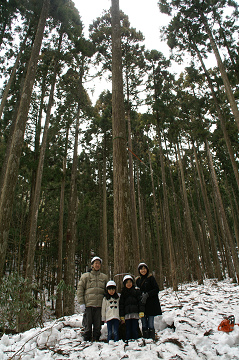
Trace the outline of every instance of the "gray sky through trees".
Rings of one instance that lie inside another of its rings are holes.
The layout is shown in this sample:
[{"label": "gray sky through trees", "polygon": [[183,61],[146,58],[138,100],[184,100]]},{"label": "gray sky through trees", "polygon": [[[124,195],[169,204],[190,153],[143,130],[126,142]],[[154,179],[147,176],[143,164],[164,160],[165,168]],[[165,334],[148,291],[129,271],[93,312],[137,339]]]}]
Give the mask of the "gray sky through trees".
[{"label": "gray sky through trees", "polygon": [[[128,14],[131,26],[142,32],[145,37],[145,44],[147,49],[156,49],[163,52],[166,57],[169,52],[168,46],[160,41],[159,27],[168,23],[169,17],[160,13],[158,5],[157,6],[158,0],[150,0],[146,2],[145,0],[120,0],[119,3],[120,8],[127,16]],[[83,23],[85,27],[84,32],[86,37],[88,34],[88,26],[92,21],[101,16],[104,10],[109,10],[111,4],[111,0],[89,0],[85,1],[79,0],[74,0],[75,6],[79,11]]]},{"label": "gray sky through trees", "polygon": [[[166,58],[169,58],[170,50],[166,43],[160,40],[160,27],[167,24],[170,20],[168,16],[160,13],[158,5],[158,0],[150,0],[146,2],[145,0],[120,0],[119,3],[120,9],[127,15],[128,15],[131,26],[142,32],[145,38],[144,44],[146,49],[149,50],[155,49],[163,53]],[[89,0],[85,1],[79,0],[74,0],[75,6],[79,11],[84,27],[84,34],[88,39],[88,30],[89,26],[93,21],[102,16],[104,10],[109,10],[111,5],[111,0]],[[88,85],[90,95],[93,103],[97,100],[100,94],[103,90],[108,89],[111,91],[111,82],[107,81],[107,75],[103,75],[102,79],[97,79],[94,83],[94,92],[92,97],[90,91],[92,84],[90,81]],[[172,72],[181,72],[184,68],[185,64],[183,65],[174,64],[172,68]]]}]

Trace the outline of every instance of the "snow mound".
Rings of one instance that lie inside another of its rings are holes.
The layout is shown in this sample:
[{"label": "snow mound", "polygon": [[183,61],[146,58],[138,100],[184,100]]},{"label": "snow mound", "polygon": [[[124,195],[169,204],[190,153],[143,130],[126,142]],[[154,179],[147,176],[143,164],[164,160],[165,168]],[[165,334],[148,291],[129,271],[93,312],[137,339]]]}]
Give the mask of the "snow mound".
[{"label": "snow mound", "polygon": [[0,360],[58,360],[65,359],[74,360],[78,359],[93,360],[116,360],[125,359],[154,360],[158,359],[171,360],[214,360],[218,358],[222,360],[234,360],[239,359],[239,326],[235,325],[234,330],[229,333],[218,331],[218,326],[225,316],[234,314],[236,323],[239,323],[239,296],[238,285],[233,283],[229,279],[219,282],[215,280],[205,280],[203,285],[193,283],[181,285],[178,292],[174,292],[172,288],[160,291],[159,298],[164,315],[155,317],[156,342],[150,339],[141,339],[129,342],[128,346],[121,340],[115,344],[112,340],[108,345],[105,341],[107,334],[107,327],[105,323],[102,328],[101,341],[92,343],[83,341],[82,334],[82,313],[45,323],[44,328],[35,328],[23,333],[15,335],[3,335],[0,340]]}]

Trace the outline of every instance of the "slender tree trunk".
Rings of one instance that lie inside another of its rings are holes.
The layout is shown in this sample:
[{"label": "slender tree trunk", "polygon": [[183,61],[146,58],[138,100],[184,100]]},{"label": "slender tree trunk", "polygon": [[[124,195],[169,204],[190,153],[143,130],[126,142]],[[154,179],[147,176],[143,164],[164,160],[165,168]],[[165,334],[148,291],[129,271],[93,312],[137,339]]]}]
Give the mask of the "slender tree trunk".
[{"label": "slender tree trunk", "polygon": [[212,250],[213,262],[215,269],[215,273],[218,280],[222,280],[222,275],[220,267],[219,259],[218,258],[216,242],[215,236],[213,228],[213,222],[212,215],[211,213],[209,200],[206,191],[206,187],[205,182],[202,171],[201,172],[200,168],[196,151],[194,144],[193,146],[194,156],[195,160],[200,187],[204,203],[208,227],[208,230],[210,238],[211,246]]},{"label": "slender tree trunk", "polygon": [[158,211],[157,209],[156,198],[154,182],[153,174],[152,163],[151,158],[150,151],[148,151],[149,155],[150,172],[151,176],[151,180],[153,196],[154,212],[154,218],[156,230],[156,235],[158,252],[157,257],[158,261],[159,273],[159,287],[161,291],[163,288],[163,278],[162,257],[161,243],[159,225]]},{"label": "slender tree trunk", "polygon": [[109,272],[109,268],[108,249],[108,245],[107,224],[107,194],[106,173],[106,138],[107,136],[105,132],[104,136],[104,140],[103,161],[103,181],[102,185],[103,189],[103,216],[102,224],[103,230],[103,249],[102,253],[103,263],[103,268],[104,272],[108,274]]},{"label": "slender tree trunk", "polygon": [[145,232],[145,228],[144,209],[143,198],[142,198],[140,186],[140,182],[139,167],[137,163],[137,180],[138,200],[139,214],[140,234],[141,252],[140,256],[141,256],[142,261],[148,261],[148,256],[146,250]]},{"label": "slender tree trunk", "polygon": [[[58,246],[57,269],[57,284],[58,286],[63,279],[62,255],[63,253],[63,240],[64,218],[64,207],[65,193],[66,171],[67,154],[68,144],[69,131],[69,127],[68,125],[66,131],[65,154],[63,159],[62,172],[61,190],[60,199],[59,220],[58,241]],[[61,289],[57,289],[56,308],[56,315],[58,318],[63,316],[62,297],[62,293]]]},{"label": "slender tree trunk", "polygon": [[[174,229],[175,237],[175,250],[178,267],[180,267],[181,280],[178,281],[183,282],[184,280],[183,274],[186,272],[187,274],[190,270],[189,260],[188,256],[187,245],[184,238],[183,233],[182,225],[180,217],[180,208],[176,194],[171,168],[169,163],[170,163],[168,158],[167,156],[167,161],[170,175],[170,179],[173,196],[173,204],[174,202],[173,211],[174,225],[175,231]],[[179,280],[178,272],[177,270],[177,277]]]},{"label": "slender tree trunk", "polygon": [[0,119],[1,119],[3,111],[4,108],[8,97],[9,91],[14,80],[16,72],[20,59],[22,55],[22,52],[25,46],[26,41],[29,34],[28,31],[20,47],[19,53],[18,54],[9,79],[4,90],[3,95],[1,100],[0,109]]},{"label": "slender tree trunk", "polygon": [[172,233],[170,216],[169,209],[168,194],[166,181],[166,177],[164,159],[162,146],[161,133],[159,127],[159,123],[158,126],[159,148],[160,158],[160,162],[162,178],[163,194],[163,205],[165,216],[166,236],[169,250],[170,268],[171,275],[172,279],[173,290],[176,291],[178,290],[178,284],[176,270],[176,261],[174,251]]},{"label": "slender tree trunk", "polygon": [[233,204],[232,197],[228,182],[226,173],[225,175],[224,173],[225,179],[226,187],[225,185],[227,196],[229,200],[231,212],[234,226],[235,240],[236,238],[237,247],[239,250],[239,233],[238,218],[237,218],[235,213]]},{"label": "slender tree trunk", "polygon": [[186,187],[183,168],[179,148],[177,144],[177,149],[178,161],[181,175],[181,179],[183,192],[184,203],[186,216],[186,222],[189,235],[192,246],[193,253],[193,257],[195,264],[192,264],[195,266],[198,280],[198,283],[202,285],[203,281],[201,269],[199,261],[199,256],[198,247],[194,231],[192,222],[190,209],[188,201]]},{"label": "slender tree trunk", "polygon": [[27,118],[31,99],[31,95],[34,83],[38,60],[45,26],[49,8],[50,0],[44,0],[43,2],[41,14],[39,19],[37,32],[31,54],[24,86],[23,92],[20,103],[13,136],[12,139],[8,160],[6,166],[5,173],[0,176],[4,178],[1,182],[2,185],[0,201],[0,279],[3,275],[8,239],[9,229],[11,218],[14,194],[15,187],[17,181],[21,152],[24,139],[24,135]]},{"label": "slender tree trunk", "polygon": [[[28,251],[26,267],[26,272],[25,277],[31,279],[33,275],[34,263],[35,250],[36,246],[36,241],[37,225],[39,204],[40,200],[41,186],[42,179],[45,155],[47,147],[47,139],[50,120],[51,110],[53,105],[53,101],[56,79],[58,64],[58,60],[55,60],[53,76],[49,98],[45,122],[43,137],[41,147],[38,166],[36,178],[36,183],[33,200],[32,212],[30,218],[29,238],[28,245]],[[60,50],[62,39],[62,33],[61,33],[58,46],[58,51],[57,56]]]},{"label": "slender tree trunk", "polygon": [[235,269],[237,280],[239,283],[239,268],[238,255],[235,248],[235,243],[231,233],[230,230],[226,216],[221,196],[217,180],[215,171],[212,160],[212,156],[209,147],[208,141],[206,139],[206,147],[209,165],[213,183],[213,187],[215,192],[215,201],[219,208],[221,223],[222,223],[222,227],[225,233],[225,236],[226,242],[228,238],[228,240],[233,261]]},{"label": "slender tree trunk", "polygon": [[199,50],[195,43],[194,42],[194,47],[197,53],[199,59],[204,70],[213,98],[216,109],[221,126],[228,151],[229,155],[232,165],[238,188],[239,188],[239,175],[237,162],[236,162],[233,149],[231,143],[226,127],[226,125],[223,114],[220,108],[217,97],[214,90],[213,86],[212,81],[204,63],[203,59]]},{"label": "slender tree trunk", "polygon": [[[36,120],[35,135],[35,139],[34,160],[35,164],[39,164],[40,144],[40,140],[42,124],[42,115],[44,107],[44,99],[46,95],[46,81],[48,70],[47,66],[45,70],[44,68],[44,73],[42,79],[41,93],[41,97],[38,116]],[[37,172],[38,168],[34,168],[32,171],[31,178],[31,184],[30,199],[28,215],[27,224],[27,233],[26,237],[24,250],[23,267],[23,274],[26,274],[27,259],[28,255],[29,243],[29,237],[31,220],[31,216],[34,209],[34,197],[36,186]]]},{"label": "slender tree trunk", "polygon": [[70,197],[68,209],[67,233],[66,238],[66,245],[65,266],[64,277],[66,288],[64,291],[63,304],[63,309],[64,315],[72,315],[74,312],[74,301],[75,295],[74,291],[75,279],[75,260],[76,238],[76,218],[78,201],[77,192],[77,184],[76,180],[77,174],[78,146],[79,126],[80,108],[80,104],[78,104],[77,118],[76,120],[75,137],[74,150],[72,170],[71,174]]},{"label": "slender tree trunk", "polygon": [[222,61],[216,44],[206,18],[203,13],[202,15],[201,13],[201,18],[204,25],[210,41],[213,50],[217,61],[218,65],[222,78],[225,88],[228,99],[231,106],[231,109],[235,119],[238,129],[239,131],[239,111],[233,94],[229,80]]},{"label": "slender tree trunk", "polygon": [[217,21],[219,24],[220,29],[220,33],[223,39],[224,45],[227,50],[229,57],[231,61],[232,67],[236,75],[237,79],[238,82],[239,80],[239,75],[238,64],[234,61],[234,57],[232,52],[231,50],[230,43],[229,45],[226,37],[225,32],[223,28],[220,20],[218,18]]},{"label": "slender tree trunk", "polygon": [[131,245],[131,230],[130,215],[131,211],[130,206],[130,201],[128,177],[127,157],[126,146],[126,128],[123,90],[122,67],[121,40],[121,35],[119,9],[119,0],[112,0],[112,6],[111,10],[112,18],[112,111],[113,143],[113,177],[114,199],[114,273],[118,274],[130,271],[133,271],[133,267],[131,255],[129,252],[133,250]]},{"label": "slender tree trunk", "polygon": [[132,212],[131,213],[132,235],[132,239],[134,251],[135,272],[136,270],[137,272],[137,267],[140,261],[139,239],[138,231],[137,216],[136,205],[135,190],[134,181],[133,164],[132,149],[131,128],[130,107],[129,100],[129,96],[128,98],[128,109],[127,113],[128,131],[128,144],[129,148],[131,151],[129,151],[129,169],[130,185],[131,207]]}]

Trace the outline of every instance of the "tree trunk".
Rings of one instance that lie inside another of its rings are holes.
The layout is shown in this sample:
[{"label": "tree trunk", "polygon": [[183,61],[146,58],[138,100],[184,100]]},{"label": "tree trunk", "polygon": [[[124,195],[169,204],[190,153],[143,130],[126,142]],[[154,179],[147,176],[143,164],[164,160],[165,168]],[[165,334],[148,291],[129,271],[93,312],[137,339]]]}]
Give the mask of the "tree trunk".
[{"label": "tree trunk", "polygon": [[134,182],[133,163],[132,150],[131,128],[130,107],[129,101],[129,96],[127,96],[128,98],[127,100],[128,104],[127,116],[128,128],[128,145],[130,150],[128,154],[129,154],[129,169],[130,185],[131,207],[132,212],[131,213],[132,235],[132,240],[134,251],[134,259],[135,267],[134,269],[137,273],[137,267],[140,261],[139,239],[138,231],[137,216],[136,206],[135,189]]},{"label": "tree trunk", "polygon": [[216,44],[211,31],[207,22],[207,21],[206,17],[202,14],[201,13],[201,18],[204,25],[210,41],[213,50],[217,61],[218,65],[222,78],[225,88],[228,99],[231,106],[231,109],[235,119],[238,129],[239,131],[239,111],[233,94],[229,80],[222,61]]},{"label": "tree trunk", "polygon": [[133,250],[131,245],[131,232],[130,215],[131,211],[130,206],[127,159],[126,144],[127,143],[123,89],[122,68],[121,39],[121,35],[119,9],[119,0],[112,0],[112,6],[111,10],[112,18],[112,117],[113,139],[113,177],[114,199],[114,273],[117,274],[133,271],[133,267],[131,254],[128,252]]},{"label": "tree trunk", "polygon": [[206,147],[209,165],[211,177],[212,177],[213,184],[213,188],[215,192],[215,202],[218,207],[220,213],[220,217],[222,228],[225,234],[225,240],[229,242],[231,255],[232,257],[235,269],[237,280],[239,283],[239,268],[238,255],[236,251],[235,243],[231,233],[230,230],[226,216],[222,200],[217,180],[215,171],[212,160],[212,156],[209,147],[208,141],[206,139]]},{"label": "tree trunk", "polygon": [[[151,176],[151,180],[153,196],[154,212],[153,210],[156,230],[157,248],[158,250],[156,264],[158,259],[159,277],[159,287],[161,291],[163,288],[163,280],[164,276],[163,275],[162,258],[161,241],[160,237],[159,224],[158,212],[157,208],[156,199],[155,189],[154,182],[152,165],[151,156],[149,151],[148,150],[149,156],[150,172]],[[161,223],[163,223],[162,221],[161,219]]]},{"label": "tree trunk", "polygon": [[107,275],[109,272],[109,268],[108,249],[108,245],[107,224],[107,195],[106,174],[106,137],[106,133],[104,134],[104,138],[103,163],[103,181],[102,185],[103,189],[102,193],[103,201],[103,212],[102,221],[103,235],[102,233],[103,239],[103,249],[102,254],[103,264],[102,269]]},{"label": "tree trunk", "polygon": [[[167,161],[170,175],[170,179],[173,196],[173,205],[174,203],[173,209],[174,213],[173,214],[174,221],[175,245],[175,250],[178,267],[180,268],[180,272],[181,278],[180,282],[184,282],[184,277],[183,275],[185,272],[188,273],[190,268],[187,247],[187,245],[184,238],[183,233],[182,225],[180,217],[180,208],[176,194],[173,178],[169,160],[167,156]],[[179,279],[179,276],[177,271],[177,279]]]},{"label": "tree trunk", "polygon": [[[34,154],[34,162],[35,164],[39,163],[40,141],[41,132],[42,124],[42,115],[45,104],[44,103],[44,99],[46,95],[46,80],[48,71],[48,67],[44,68],[44,73],[42,77],[41,96],[38,116],[36,120],[35,131],[35,138],[34,145],[35,143]],[[24,250],[23,265],[23,274],[27,273],[26,272],[27,259],[28,255],[29,241],[29,236],[31,219],[31,215],[33,210],[34,202],[34,195],[36,187],[37,172],[37,168],[33,168],[31,176],[31,184],[30,199],[28,215],[27,224],[27,232]]]},{"label": "tree trunk", "polygon": [[220,267],[219,259],[218,258],[216,242],[215,236],[213,228],[213,222],[212,215],[210,209],[210,205],[208,197],[206,191],[206,187],[205,182],[202,171],[201,172],[200,168],[196,151],[194,144],[193,146],[194,156],[195,160],[200,187],[204,203],[208,227],[208,230],[210,238],[212,253],[213,258],[213,262],[215,269],[215,273],[218,280],[222,280],[222,275]]},{"label": "tree trunk", "polygon": [[66,246],[65,265],[64,278],[66,287],[64,291],[63,304],[63,311],[66,316],[74,314],[74,301],[75,295],[74,291],[75,279],[75,260],[76,238],[76,218],[78,201],[77,192],[77,184],[76,179],[77,175],[78,149],[79,124],[80,110],[80,104],[78,104],[77,118],[76,120],[75,137],[74,150],[72,170],[71,174],[70,195],[68,210],[67,232],[66,239]]},{"label": "tree trunk", "polygon": [[203,283],[202,273],[199,261],[199,256],[198,247],[196,239],[194,232],[193,227],[191,216],[190,209],[188,201],[186,187],[183,168],[178,144],[177,147],[178,161],[180,170],[183,193],[183,196],[184,202],[186,217],[186,221],[188,232],[190,239],[192,247],[193,254],[193,260],[194,264],[192,264],[196,269],[197,276],[198,280],[198,283],[201,284]]},{"label": "tree trunk", "polygon": [[239,80],[239,73],[238,66],[237,62],[234,61],[233,53],[232,53],[230,45],[227,40],[224,29],[223,28],[220,20],[218,18],[217,21],[219,25],[220,29],[220,33],[223,39],[224,45],[227,50],[229,57],[231,61],[232,67],[236,75],[237,79],[238,82]]},{"label": "tree trunk", "polygon": [[59,39],[58,49],[56,59],[54,64],[54,68],[52,81],[47,110],[46,115],[43,137],[41,147],[38,166],[36,178],[36,183],[33,200],[32,211],[30,215],[29,239],[28,242],[28,250],[26,266],[26,270],[25,277],[31,279],[33,275],[34,264],[34,260],[36,244],[37,225],[39,204],[40,200],[41,186],[42,179],[45,155],[47,147],[47,139],[50,120],[51,110],[53,105],[54,91],[55,87],[58,64],[58,60],[57,60],[61,45],[62,39],[62,32]]},{"label": "tree trunk", "polygon": [[16,72],[20,59],[22,55],[22,52],[25,46],[26,41],[29,34],[28,35],[28,31],[20,47],[19,53],[18,54],[9,79],[4,90],[3,95],[1,100],[0,109],[0,119],[1,121],[2,114],[8,97],[9,91],[14,80]]},{"label": "tree trunk", "polygon": [[138,164],[136,164],[137,168],[137,180],[138,200],[139,215],[140,233],[140,239],[141,249],[140,256],[142,260],[147,262],[148,260],[148,252],[146,252],[145,230],[144,208],[143,199],[141,194],[140,183],[139,168]]},{"label": "tree trunk", "polygon": [[229,155],[232,165],[237,184],[237,185],[239,189],[239,175],[237,163],[234,156],[234,152],[231,143],[226,127],[226,125],[223,114],[220,108],[213,86],[212,81],[204,63],[203,59],[200,52],[195,43],[194,42],[194,47],[205,73],[213,98],[216,109],[223,133],[224,139],[225,140]]},{"label": "tree trunk", "polygon": [[3,179],[1,182],[2,185],[0,201],[0,279],[3,274],[7,247],[9,230],[11,218],[14,194],[17,179],[22,147],[24,139],[24,135],[27,118],[31,99],[31,95],[34,83],[39,55],[49,8],[50,0],[44,0],[43,2],[42,9],[34,42],[29,63],[23,91],[20,103],[14,131],[4,174],[0,174]]},{"label": "tree trunk", "polygon": [[[66,131],[65,154],[63,160],[62,170],[61,193],[60,198],[59,221],[58,244],[57,270],[57,285],[61,284],[60,283],[63,279],[62,257],[63,249],[63,239],[64,217],[64,207],[65,193],[66,171],[67,154],[68,144],[69,127],[68,125]],[[61,289],[57,288],[56,307],[56,315],[58,318],[63,316],[63,312],[62,293]]]}]

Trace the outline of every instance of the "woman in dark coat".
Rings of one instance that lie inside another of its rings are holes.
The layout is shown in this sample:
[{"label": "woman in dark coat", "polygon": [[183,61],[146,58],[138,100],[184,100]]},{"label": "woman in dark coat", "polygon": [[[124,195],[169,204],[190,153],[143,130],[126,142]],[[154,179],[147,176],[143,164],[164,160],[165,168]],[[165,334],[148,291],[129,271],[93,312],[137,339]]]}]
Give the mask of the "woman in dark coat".
[{"label": "woman in dark coat", "polygon": [[141,300],[145,305],[144,317],[141,318],[142,324],[143,337],[155,339],[154,317],[158,315],[162,315],[161,307],[158,296],[159,288],[156,280],[153,275],[149,273],[148,266],[144,263],[140,263],[138,266],[139,276],[136,280],[136,284],[139,288],[141,292],[141,296],[142,296]]}]

